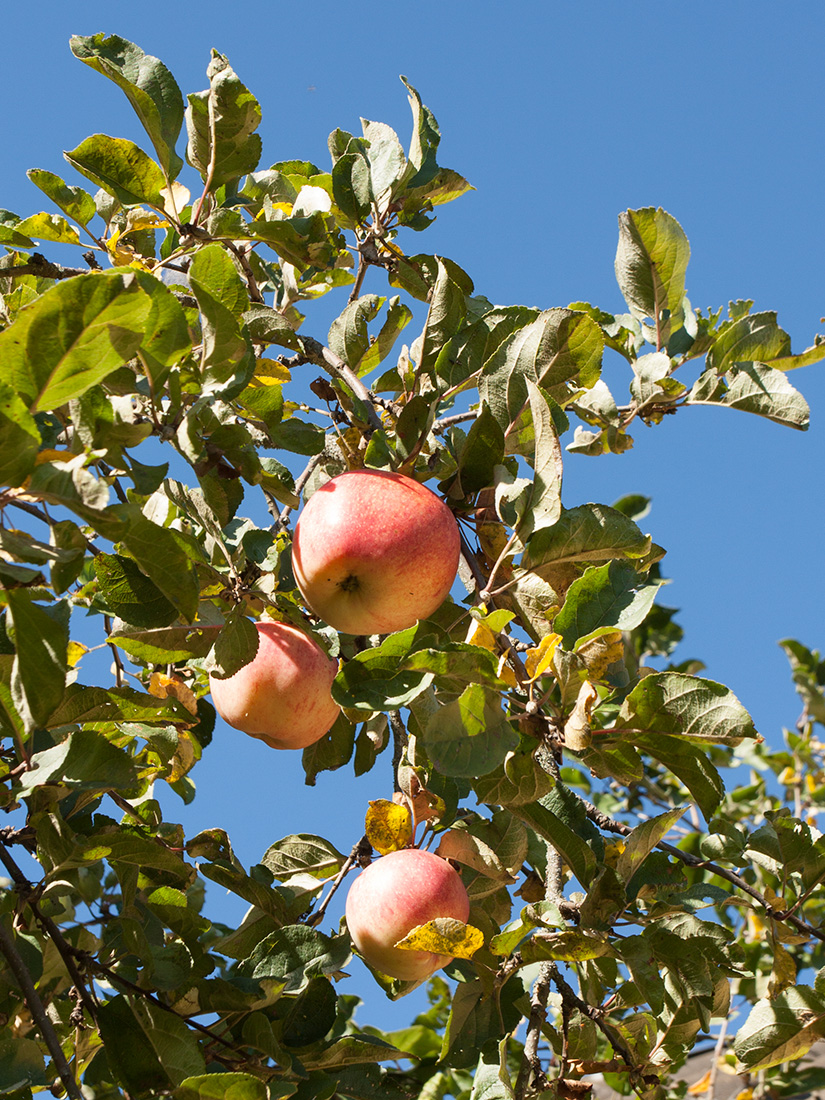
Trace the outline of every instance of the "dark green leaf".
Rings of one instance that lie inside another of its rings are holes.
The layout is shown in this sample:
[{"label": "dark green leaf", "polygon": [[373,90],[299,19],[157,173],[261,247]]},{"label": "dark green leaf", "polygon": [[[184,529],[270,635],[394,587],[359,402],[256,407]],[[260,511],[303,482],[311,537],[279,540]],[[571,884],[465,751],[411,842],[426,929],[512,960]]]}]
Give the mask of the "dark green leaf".
[{"label": "dark green leaf", "polygon": [[132,559],[117,555],[100,553],[94,558],[94,567],[100,594],[112,614],[137,627],[166,627],[178,618],[178,611],[151,580],[143,573]]},{"label": "dark green leaf", "polygon": [[656,759],[680,779],[698,805],[708,821],[717,810],[725,794],[724,784],[717,770],[702,748],[682,738],[656,732],[646,733],[633,733],[627,736],[637,748]]},{"label": "dark green leaf", "polygon": [[647,556],[651,545],[650,537],[643,534],[636,524],[621,513],[604,505],[586,504],[575,508],[563,510],[559,521],[552,526],[538,531],[530,540],[522,564],[527,569],[539,569],[544,566],[558,565],[570,562],[603,561],[619,558],[639,559]]},{"label": "dark green leaf", "polygon": [[[186,620],[192,621],[196,616],[200,593],[200,585],[195,567],[186,550],[186,543],[172,529],[160,527],[145,518],[138,508],[132,505],[119,505],[116,510],[128,518],[129,528],[122,538],[123,545],[135,559],[143,572],[150,578],[161,592],[178,610]],[[159,623],[146,625],[165,625]]]},{"label": "dark green leaf", "polygon": [[269,979],[284,983],[283,989],[284,993],[296,993],[305,988],[311,979],[319,975],[333,973],[343,968],[350,956],[348,940],[345,936],[329,937],[304,925],[291,925],[281,929],[267,937],[258,945],[243,966],[255,980]]},{"label": "dark green leaf", "polygon": [[26,724],[44,725],[61,702],[64,694],[67,667],[68,617],[63,618],[53,614],[32,600],[31,595],[24,589],[9,589],[5,595],[13,625],[16,653],[11,687],[19,708],[29,720]]},{"label": "dark green leaf", "polygon": [[246,616],[244,604],[229,613],[204,665],[206,671],[220,679],[231,677],[243,667],[251,662],[257,654],[260,635],[254,623]]},{"label": "dark green leaf", "polygon": [[711,743],[737,745],[745,738],[755,738],[757,734],[749,714],[730,690],[716,682],[676,672],[662,672],[644,677],[625,700],[619,718],[620,723],[638,730],[662,734],[678,735],[707,744]]}]

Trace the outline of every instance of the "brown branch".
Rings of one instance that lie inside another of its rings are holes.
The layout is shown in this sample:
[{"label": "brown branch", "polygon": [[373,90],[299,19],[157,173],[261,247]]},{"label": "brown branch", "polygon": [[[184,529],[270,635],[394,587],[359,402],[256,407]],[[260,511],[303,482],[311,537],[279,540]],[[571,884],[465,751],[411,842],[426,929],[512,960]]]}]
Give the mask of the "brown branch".
[{"label": "brown branch", "polygon": [[[770,918],[791,924],[801,932],[825,943],[825,931],[814,927],[794,916],[792,910],[779,910],[774,908],[762,894],[737,874],[715,863],[700,859],[662,840],[657,847],[678,859],[690,867],[706,870],[730,883],[759,903],[763,907]],[[583,805],[588,818],[604,830],[626,836],[632,831],[629,826],[611,818],[581,796],[576,795]]]},{"label": "brown branch", "polygon": [[316,926],[321,921],[332,898],[337,891],[345,877],[356,863],[362,865],[363,861],[368,860],[372,852],[372,846],[365,835],[354,845],[349,856],[334,879],[328,893],[319,906],[315,913],[308,917],[305,923],[311,927]]},{"label": "brown branch", "polygon": [[41,254],[33,252],[28,263],[0,269],[0,278],[27,275],[33,275],[43,278],[58,280],[89,274],[89,269],[68,267],[50,262]]},{"label": "brown branch", "polygon": [[9,967],[20,985],[24,998],[34,1020],[48,1048],[57,1071],[68,1095],[73,1100],[84,1100],[82,1093],[62,1050],[59,1039],[40,999],[31,976],[15,946],[14,939],[0,920],[0,950],[5,957]]},{"label": "brown branch", "polygon": [[393,709],[389,714],[389,722],[393,735],[393,756],[392,765],[394,785],[394,790],[397,792],[401,790],[398,780],[398,769],[408,742],[408,733],[401,718],[399,711]]},{"label": "brown branch", "polygon": [[516,1100],[524,1100],[531,1085],[539,1091],[546,1086],[546,1079],[538,1055],[538,1049],[541,1036],[541,1029],[546,1020],[546,1010],[553,964],[544,962],[534,985],[530,1002],[531,1006],[523,1054],[514,1092]]},{"label": "brown branch", "polygon": [[299,337],[302,351],[292,357],[280,356],[277,361],[288,368],[309,363],[320,367],[336,380],[344,383],[365,406],[369,426],[373,431],[382,428],[382,423],[377,412],[378,401],[375,395],[368,389],[347,364],[330,349],[311,337]]}]

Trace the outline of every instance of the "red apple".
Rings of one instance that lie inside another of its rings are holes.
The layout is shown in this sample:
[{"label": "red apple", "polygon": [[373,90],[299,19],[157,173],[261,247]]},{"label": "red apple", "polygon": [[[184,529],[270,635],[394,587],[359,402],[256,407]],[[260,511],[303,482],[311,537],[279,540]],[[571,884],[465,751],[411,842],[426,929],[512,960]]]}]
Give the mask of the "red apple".
[{"label": "red apple", "polygon": [[415,849],[406,849],[383,856],[362,871],[349,890],[346,905],[346,921],[352,940],[359,952],[370,965],[385,974],[403,980],[422,981],[450,962],[452,957],[426,951],[413,951],[393,946],[414,928],[437,918],[452,918],[466,923],[469,913],[468,895],[459,875],[446,860],[432,853]]},{"label": "red apple", "polygon": [[259,636],[259,647],[254,659],[232,676],[222,679],[210,675],[210,688],[214,705],[221,716],[228,724],[279,749],[303,748],[323,738],[341,711],[329,692],[338,666],[309,635],[293,626],[280,622],[255,623]]},{"label": "red apple", "polygon": [[448,507],[422,484],[404,475],[379,470],[357,470],[334,477],[312,495],[296,525],[291,558],[297,582],[308,608],[336,629],[349,634],[385,634],[404,629],[435,612],[450,591],[458,566],[460,540],[457,522]]}]

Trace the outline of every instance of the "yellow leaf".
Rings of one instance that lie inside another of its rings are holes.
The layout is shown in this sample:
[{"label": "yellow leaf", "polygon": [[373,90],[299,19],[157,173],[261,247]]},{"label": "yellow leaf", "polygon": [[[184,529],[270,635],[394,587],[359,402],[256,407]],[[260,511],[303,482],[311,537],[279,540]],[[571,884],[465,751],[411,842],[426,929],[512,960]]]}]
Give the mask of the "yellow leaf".
[{"label": "yellow leaf", "polygon": [[164,200],[164,210],[171,216],[177,216],[189,202],[191,196],[189,189],[182,184],[176,181],[171,184],[171,188],[162,188],[159,193]]},{"label": "yellow leaf", "polygon": [[551,666],[556,648],[561,640],[561,636],[555,633],[551,633],[544,636],[537,647],[527,650],[525,654],[525,666],[530,678],[529,682],[533,682],[543,675]]},{"label": "yellow leaf", "polygon": [[127,226],[124,232],[129,232],[142,229],[151,228],[167,228],[170,223],[156,213],[142,208],[135,208],[129,211],[127,218]]},{"label": "yellow leaf", "polygon": [[87,647],[81,643],[74,641],[70,641],[67,650],[67,663],[70,668],[74,668],[85,653],[89,651]]},{"label": "yellow leaf", "polygon": [[485,623],[472,619],[467,634],[466,643],[474,645],[492,652],[497,652],[498,645],[496,636]]},{"label": "yellow leaf", "polygon": [[291,378],[291,374],[288,368],[276,361],[262,358],[257,360],[255,369],[254,380],[264,385],[282,384],[289,382]]},{"label": "yellow leaf", "polygon": [[410,950],[429,951],[437,954],[469,959],[483,946],[484,938],[483,931],[452,918],[438,918],[423,925],[417,926],[410,931],[405,938],[394,945],[400,948]]},{"label": "yellow leaf", "polygon": [[735,1100],[753,1100],[754,1092],[753,1088],[747,1088],[737,1093]]},{"label": "yellow leaf", "polygon": [[149,693],[160,699],[175,698],[185,706],[193,715],[197,715],[197,700],[191,689],[179,679],[155,671],[151,676],[148,688]]},{"label": "yellow leaf", "polygon": [[699,1080],[689,1087],[687,1091],[689,1095],[700,1095],[709,1089],[711,1078],[711,1070],[708,1070]]},{"label": "yellow leaf", "polygon": [[398,805],[390,801],[382,799],[370,801],[365,823],[365,833],[372,847],[383,855],[408,847],[413,837],[412,815],[406,805]]}]

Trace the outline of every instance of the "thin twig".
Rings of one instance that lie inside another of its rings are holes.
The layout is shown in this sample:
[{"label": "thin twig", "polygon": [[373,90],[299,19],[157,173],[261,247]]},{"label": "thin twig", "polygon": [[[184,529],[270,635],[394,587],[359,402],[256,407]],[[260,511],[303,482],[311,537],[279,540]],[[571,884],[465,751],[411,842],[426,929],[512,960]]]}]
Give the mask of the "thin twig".
[{"label": "thin twig", "polygon": [[392,730],[394,746],[392,765],[394,784],[394,790],[397,792],[401,790],[398,780],[398,769],[408,742],[408,733],[404,725],[398,710],[390,710],[389,715],[389,723]]},{"label": "thin twig", "polygon": [[350,854],[335,877],[328,893],[315,912],[306,921],[307,925],[314,927],[321,921],[332,898],[337,891],[341,883],[356,862],[360,863],[364,859],[368,859],[372,851],[372,846],[365,835],[353,847]]},{"label": "thin twig", "polygon": [[48,1048],[57,1071],[68,1095],[74,1100],[84,1100],[82,1093],[62,1050],[58,1037],[47,1015],[30,974],[17,950],[13,939],[4,924],[0,920],[0,949],[19,984],[31,1014]]},{"label": "thin twig", "polygon": [[365,406],[369,427],[373,430],[378,430],[383,426],[376,409],[377,399],[344,361],[330,349],[311,337],[299,337],[302,351],[292,357],[280,356],[277,361],[288,368],[309,363],[319,366],[335,379],[344,383]]}]

